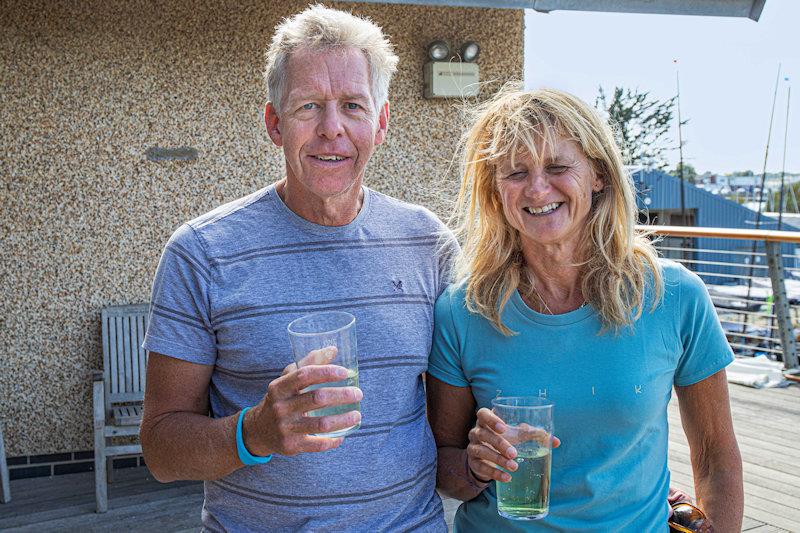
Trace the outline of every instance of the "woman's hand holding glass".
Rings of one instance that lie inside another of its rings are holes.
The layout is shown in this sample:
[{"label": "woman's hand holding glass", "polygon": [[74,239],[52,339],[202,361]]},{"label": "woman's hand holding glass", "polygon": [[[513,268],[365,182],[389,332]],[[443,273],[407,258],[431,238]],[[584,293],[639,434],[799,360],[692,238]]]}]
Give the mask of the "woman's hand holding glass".
[{"label": "woman's hand holding glass", "polygon": [[552,439],[552,448],[558,448],[561,440],[541,429],[525,424],[513,427],[508,425],[499,417],[488,408],[481,408],[477,413],[476,425],[471,429],[468,435],[467,458],[468,465],[474,477],[480,482],[487,483],[493,480],[506,483],[512,479],[509,473],[517,470],[519,464],[514,460],[517,456],[517,450],[515,446],[521,443],[531,441],[537,441],[544,444],[547,439]]}]

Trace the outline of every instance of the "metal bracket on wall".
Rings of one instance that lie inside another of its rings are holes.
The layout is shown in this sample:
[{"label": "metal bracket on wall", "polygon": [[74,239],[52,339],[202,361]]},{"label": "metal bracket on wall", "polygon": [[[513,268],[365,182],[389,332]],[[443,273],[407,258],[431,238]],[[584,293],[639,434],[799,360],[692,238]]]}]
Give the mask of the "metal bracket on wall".
[{"label": "metal bracket on wall", "polygon": [[190,147],[164,148],[162,147],[150,147],[145,152],[146,157],[150,161],[158,162],[163,161],[192,161],[198,159],[198,150],[194,148]]}]

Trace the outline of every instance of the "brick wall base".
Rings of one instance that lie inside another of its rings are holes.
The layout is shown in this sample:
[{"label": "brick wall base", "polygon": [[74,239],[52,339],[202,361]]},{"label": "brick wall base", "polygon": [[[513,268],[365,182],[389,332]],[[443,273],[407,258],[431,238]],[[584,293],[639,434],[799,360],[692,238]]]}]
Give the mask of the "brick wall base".
[{"label": "brick wall base", "polygon": [[[9,476],[11,480],[36,477],[40,477],[94,471],[94,455],[93,450],[54,454],[8,457],[7,462],[9,470]],[[145,466],[144,460],[141,455],[115,457],[113,460],[114,468],[128,468]]]}]

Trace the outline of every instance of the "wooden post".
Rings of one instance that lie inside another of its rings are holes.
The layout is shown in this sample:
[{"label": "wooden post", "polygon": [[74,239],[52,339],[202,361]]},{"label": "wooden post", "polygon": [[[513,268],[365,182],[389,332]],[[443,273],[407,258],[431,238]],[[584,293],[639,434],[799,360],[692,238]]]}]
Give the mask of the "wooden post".
[{"label": "wooden post", "polygon": [[105,513],[108,507],[107,500],[107,482],[105,448],[105,420],[106,416],[105,409],[104,388],[103,375],[99,372],[95,372],[93,376],[93,407],[94,429],[94,452],[95,474],[96,513]]}]

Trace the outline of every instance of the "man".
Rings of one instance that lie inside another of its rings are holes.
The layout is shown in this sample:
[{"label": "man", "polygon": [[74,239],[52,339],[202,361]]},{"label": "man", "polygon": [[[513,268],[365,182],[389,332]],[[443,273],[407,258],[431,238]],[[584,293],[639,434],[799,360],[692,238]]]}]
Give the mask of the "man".
[{"label": "man", "polygon": [[[265,112],[268,135],[285,157],[285,177],[272,185],[193,220],[178,229],[167,244],[154,281],[151,318],[144,346],[150,353],[141,440],[148,466],[158,480],[205,479],[204,528],[212,531],[281,530],[445,530],[441,501],[435,492],[436,449],[426,421],[422,375],[426,368],[430,344],[434,301],[445,285],[452,241],[442,247],[443,225],[427,210],[398,201],[361,186],[367,163],[376,146],[384,140],[389,123],[388,86],[398,60],[380,29],[367,20],[316,5],[280,23],[267,53],[266,78],[270,99]],[[301,392],[311,385],[342,380],[342,368],[330,364],[296,369],[285,326],[299,316],[326,309],[343,309],[357,316],[360,386]],[[310,418],[304,413],[325,406],[347,404],[361,400],[361,412]],[[311,435],[349,427],[360,421],[362,428],[342,439]]]}]

